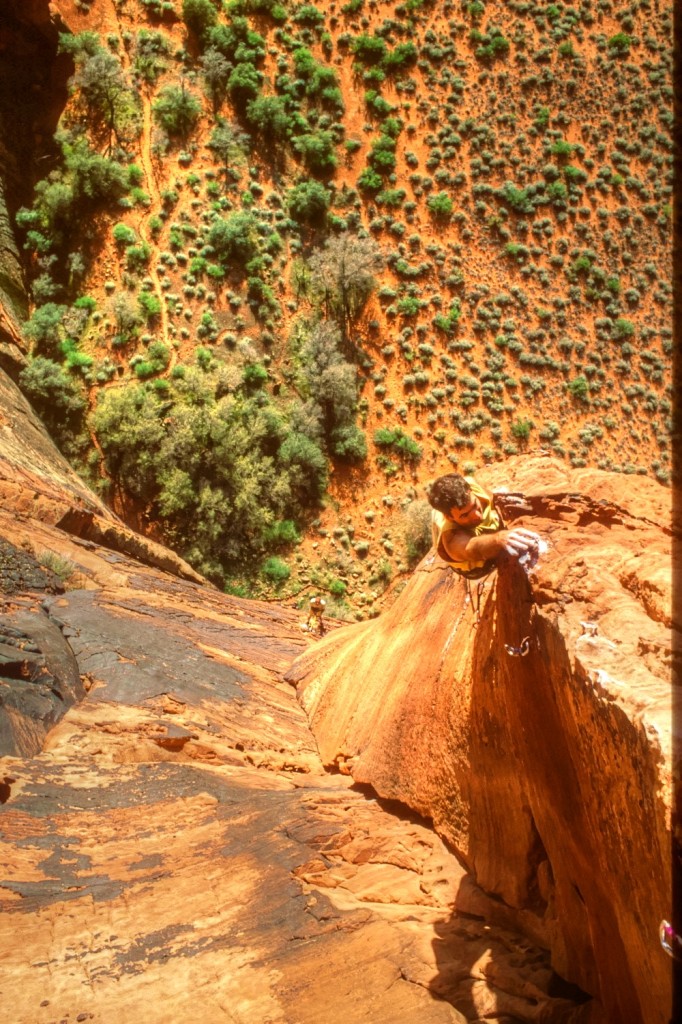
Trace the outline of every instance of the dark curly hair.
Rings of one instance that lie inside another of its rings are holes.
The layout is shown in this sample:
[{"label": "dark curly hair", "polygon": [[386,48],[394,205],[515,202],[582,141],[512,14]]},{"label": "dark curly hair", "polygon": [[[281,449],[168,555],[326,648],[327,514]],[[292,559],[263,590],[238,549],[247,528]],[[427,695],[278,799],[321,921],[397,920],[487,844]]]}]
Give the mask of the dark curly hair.
[{"label": "dark curly hair", "polygon": [[471,486],[461,474],[447,474],[434,481],[428,489],[427,495],[429,503],[432,507],[445,514],[449,513],[450,509],[454,507],[459,508],[465,507],[471,499]]}]

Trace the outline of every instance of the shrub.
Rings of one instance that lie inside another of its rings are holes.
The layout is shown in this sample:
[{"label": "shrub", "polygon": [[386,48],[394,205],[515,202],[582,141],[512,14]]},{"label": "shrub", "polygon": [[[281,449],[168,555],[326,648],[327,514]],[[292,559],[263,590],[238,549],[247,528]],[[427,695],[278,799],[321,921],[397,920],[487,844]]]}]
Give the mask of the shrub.
[{"label": "shrub", "polygon": [[365,64],[376,64],[382,61],[386,57],[388,50],[387,45],[384,39],[378,36],[370,36],[364,33],[354,39],[351,45],[351,51],[357,60]]},{"label": "shrub", "polygon": [[622,340],[630,338],[635,334],[635,327],[632,322],[624,318],[618,318],[614,324],[614,335],[618,340]]},{"label": "shrub", "polygon": [[144,242],[139,245],[128,246],[126,250],[126,265],[128,270],[134,273],[142,271],[148,263],[151,253],[150,247]]},{"label": "shrub", "polygon": [[410,503],[404,510],[402,522],[402,528],[407,560],[410,567],[414,566],[430,549],[432,542],[431,519],[431,508],[427,501],[419,500]]},{"label": "shrub", "polygon": [[227,89],[234,103],[239,107],[244,108],[248,102],[258,96],[262,79],[261,73],[250,63],[243,62],[236,65],[228,80]]},{"label": "shrub", "polygon": [[160,301],[156,295],[149,292],[141,292],[138,298],[138,303],[144,317],[149,322],[160,316],[161,311],[161,305]]},{"label": "shrub", "polygon": [[394,170],[396,165],[396,154],[395,156],[396,143],[394,139],[388,135],[383,134],[373,142],[370,153],[368,156],[368,162],[373,169],[378,173],[383,174],[387,174]]},{"label": "shrub", "polygon": [[27,337],[35,343],[37,349],[46,353],[55,353],[61,337],[61,326],[68,307],[50,302],[36,308],[30,319],[26,324],[24,329]]},{"label": "shrub", "polygon": [[212,27],[216,24],[217,16],[216,8],[210,0],[183,0],[182,9],[182,18],[189,29],[195,33],[201,41],[205,38]]},{"label": "shrub", "polygon": [[316,26],[324,22],[325,16],[318,8],[311,4],[304,4],[297,10],[293,16],[293,20],[297,23],[312,26]]},{"label": "shrub", "polygon": [[208,235],[208,243],[212,248],[217,261],[222,265],[238,264],[245,268],[245,264],[258,253],[257,232],[257,225],[251,213],[239,212],[231,215],[227,218],[219,218],[213,222]]},{"label": "shrub", "polygon": [[291,571],[288,565],[281,559],[273,555],[263,563],[261,570],[263,576],[270,582],[275,585],[279,585],[290,577]]},{"label": "shrub", "polygon": [[453,207],[453,202],[449,195],[445,192],[441,192],[436,195],[430,196],[427,200],[427,207],[432,214],[437,218],[446,218],[452,213]]},{"label": "shrub", "polygon": [[512,422],[511,431],[514,438],[525,443],[527,441],[534,426],[533,421],[527,418],[518,418]]},{"label": "shrub", "polygon": [[170,138],[179,138],[185,144],[190,133],[196,124],[201,111],[201,104],[198,98],[186,88],[184,82],[179,86],[166,86],[161,92],[153,105],[154,118]]},{"label": "shrub", "polygon": [[264,542],[271,547],[282,547],[299,543],[302,538],[293,520],[288,519],[274,522],[264,533]]},{"label": "shrub", "polygon": [[607,44],[610,54],[617,56],[624,55],[628,53],[632,44],[632,38],[625,33],[619,32],[608,39]]},{"label": "shrub", "polygon": [[399,314],[406,317],[411,317],[416,315],[419,311],[421,307],[421,301],[413,296],[405,296],[396,303],[396,308]]},{"label": "shrub", "polygon": [[309,170],[314,173],[330,173],[337,165],[337,161],[333,135],[328,131],[319,131],[319,132],[303,134],[294,140],[293,149],[301,156],[304,163]]},{"label": "shrub", "polygon": [[575,378],[566,385],[567,389],[572,396],[580,400],[587,402],[589,399],[589,385],[586,378],[583,375]]},{"label": "shrub", "polygon": [[268,373],[265,367],[260,364],[254,363],[245,365],[242,376],[242,378],[245,384],[250,387],[259,388],[268,380]]},{"label": "shrub", "polygon": [[20,372],[19,381],[21,388],[58,442],[62,442],[68,433],[69,425],[84,411],[86,404],[85,399],[79,387],[59,364],[47,358],[37,356]]},{"label": "shrub", "polygon": [[368,451],[365,433],[355,423],[349,423],[333,430],[330,439],[331,453],[342,462],[355,463],[365,459]]},{"label": "shrub", "polygon": [[278,141],[287,137],[289,132],[289,117],[286,111],[286,102],[281,96],[260,96],[250,101],[247,106],[246,117],[249,124],[254,130],[261,134],[268,147],[274,146]]},{"label": "shrub", "polygon": [[119,222],[113,227],[113,237],[117,245],[124,247],[135,243],[136,239],[136,235],[134,230],[126,225]]},{"label": "shrub", "polygon": [[300,222],[313,223],[321,219],[328,210],[330,202],[330,193],[321,183],[313,181],[299,183],[287,193],[286,201],[287,207],[292,218]]},{"label": "shrub", "polygon": [[418,462],[422,456],[422,452],[420,446],[399,428],[392,429],[380,428],[374,433],[374,442],[379,447],[387,447],[398,453],[405,461]]}]

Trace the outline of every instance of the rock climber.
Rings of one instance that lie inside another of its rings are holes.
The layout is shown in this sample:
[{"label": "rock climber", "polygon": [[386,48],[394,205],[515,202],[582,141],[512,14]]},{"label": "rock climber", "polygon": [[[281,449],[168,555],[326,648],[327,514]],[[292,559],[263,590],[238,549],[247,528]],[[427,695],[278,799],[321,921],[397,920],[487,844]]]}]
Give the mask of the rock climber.
[{"label": "rock climber", "polygon": [[307,621],[302,627],[306,632],[315,634],[321,637],[325,632],[325,628],[323,618],[326,606],[326,601],[320,596],[315,596],[310,599],[309,606],[309,613]]},{"label": "rock climber", "polygon": [[433,543],[438,555],[459,574],[470,580],[482,579],[497,567],[499,557],[504,554],[521,560],[536,559],[540,543],[538,535],[524,528],[506,529],[500,513],[495,507],[495,497],[487,493],[473,478],[455,474],[447,474],[436,479],[428,489],[428,499],[432,509],[432,527]]}]

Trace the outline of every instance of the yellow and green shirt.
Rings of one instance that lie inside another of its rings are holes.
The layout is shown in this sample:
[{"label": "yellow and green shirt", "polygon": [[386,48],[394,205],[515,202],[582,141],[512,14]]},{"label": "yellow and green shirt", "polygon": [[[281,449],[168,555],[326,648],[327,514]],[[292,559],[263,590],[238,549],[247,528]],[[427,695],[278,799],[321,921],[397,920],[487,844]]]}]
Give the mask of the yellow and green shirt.
[{"label": "yellow and green shirt", "polygon": [[434,509],[432,513],[432,529],[433,543],[439,557],[461,575],[474,579],[487,575],[494,568],[495,558],[473,562],[456,562],[451,559],[442,542],[445,533],[466,530],[472,537],[498,532],[505,527],[501,516],[494,506],[494,499],[471,477],[465,477],[473,496],[479,499],[483,516],[482,520],[475,528],[469,529],[448,519],[442,512]]}]

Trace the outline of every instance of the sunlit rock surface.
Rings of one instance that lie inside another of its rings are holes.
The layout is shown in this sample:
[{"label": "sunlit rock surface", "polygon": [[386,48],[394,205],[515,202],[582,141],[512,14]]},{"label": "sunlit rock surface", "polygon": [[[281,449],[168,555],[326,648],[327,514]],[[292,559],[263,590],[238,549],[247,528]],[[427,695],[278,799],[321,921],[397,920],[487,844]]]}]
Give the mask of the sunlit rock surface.
[{"label": "sunlit rock surface", "polygon": [[[127,1022],[225,1021],[249,1024],[459,1024],[480,1020],[588,1021],[593,1007],[558,987],[545,950],[528,939],[479,888],[430,824],[400,805],[383,802],[344,774],[325,772],[304,712],[282,674],[313,642],[300,631],[298,613],[274,604],[241,601],[219,594],[170,553],[132,534],[84,487],[54,450],[35,417],[0,371],[3,404],[0,428],[0,722],[0,1017],[9,1024],[48,1024],[59,1021]],[[46,552],[61,559],[59,575],[46,566]]]},{"label": "sunlit rock surface", "polygon": [[[670,916],[671,704],[672,656],[670,493],[650,481],[585,470],[571,473],[557,460],[537,456],[490,468],[482,480],[529,496],[525,513],[508,504],[507,520],[540,532],[550,548],[530,574],[512,564],[487,580],[481,599],[481,622],[476,628],[464,585],[440,560],[427,556],[393,607],[380,619],[341,630],[303,655],[288,676],[298,687],[325,764],[335,764],[386,798],[399,799],[430,819],[466,862],[479,885],[498,900],[500,911],[551,951],[555,971],[590,994],[608,1022],[667,1022],[670,1017],[670,963],[657,942],[658,922]],[[514,653],[528,637],[528,654]]]}]

